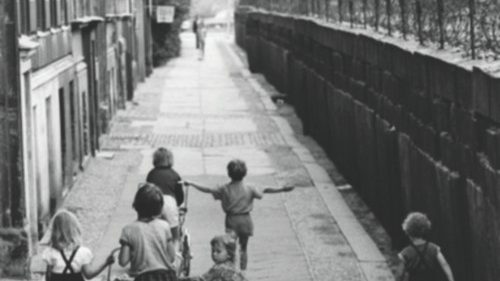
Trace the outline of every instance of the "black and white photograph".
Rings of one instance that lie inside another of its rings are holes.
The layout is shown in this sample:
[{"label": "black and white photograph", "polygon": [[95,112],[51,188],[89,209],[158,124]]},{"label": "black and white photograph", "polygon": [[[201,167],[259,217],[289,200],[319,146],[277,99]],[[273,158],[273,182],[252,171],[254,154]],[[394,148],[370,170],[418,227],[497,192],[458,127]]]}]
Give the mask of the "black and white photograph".
[{"label": "black and white photograph", "polygon": [[0,281],[500,281],[500,1],[494,0],[0,0]]}]

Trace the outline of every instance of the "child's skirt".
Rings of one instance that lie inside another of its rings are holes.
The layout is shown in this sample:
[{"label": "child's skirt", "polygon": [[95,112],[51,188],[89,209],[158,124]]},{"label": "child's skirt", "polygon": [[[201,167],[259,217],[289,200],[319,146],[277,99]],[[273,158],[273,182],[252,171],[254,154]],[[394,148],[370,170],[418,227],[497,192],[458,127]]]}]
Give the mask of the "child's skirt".
[{"label": "child's skirt", "polygon": [[225,224],[226,230],[227,231],[234,231],[236,235],[241,236],[252,236],[253,234],[253,222],[249,213],[244,213],[246,214],[226,214]]},{"label": "child's skirt", "polygon": [[171,270],[154,270],[156,271],[147,272],[139,275],[133,280],[136,281],[176,281],[177,277],[175,272]]}]

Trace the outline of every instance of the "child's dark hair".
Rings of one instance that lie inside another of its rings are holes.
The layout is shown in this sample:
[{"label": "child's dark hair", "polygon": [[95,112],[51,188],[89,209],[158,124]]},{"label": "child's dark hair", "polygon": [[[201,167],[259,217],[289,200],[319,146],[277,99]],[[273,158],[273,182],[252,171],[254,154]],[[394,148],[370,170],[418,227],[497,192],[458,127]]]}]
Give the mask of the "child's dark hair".
[{"label": "child's dark hair", "polygon": [[426,238],[429,233],[431,229],[431,222],[425,214],[418,212],[413,212],[408,214],[402,225],[403,229],[408,236],[412,238]]},{"label": "child's dark hair", "polygon": [[173,153],[169,150],[167,148],[161,147],[154,152],[153,157],[153,163],[154,167],[158,167],[162,166],[170,168],[173,166]]},{"label": "child's dark hair", "polygon": [[219,235],[214,237],[210,242],[210,243],[212,247],[219,246],[223,247],[225,248],[231,262],[235,262],[236,243],[235,239],[231,236],[227,234],[223,235]]},{"label": "child's dark hair", "polygon": [[139,218],[149,218],[157,216],[161,213],[164,203],[163,199],[163,195],[161,191],[155,184],[149,183],[143,183],[139,185],[139,188],[135,196],[133,204],[134,209],[137,211]]},{"label": "child's dark hair", "polygon": [[239,159],[233,159],[228,163],[227,168],[227,172],[229,177],[234,181],[240,181],[246,176],[247,172],[247,168],[245,162]]}]

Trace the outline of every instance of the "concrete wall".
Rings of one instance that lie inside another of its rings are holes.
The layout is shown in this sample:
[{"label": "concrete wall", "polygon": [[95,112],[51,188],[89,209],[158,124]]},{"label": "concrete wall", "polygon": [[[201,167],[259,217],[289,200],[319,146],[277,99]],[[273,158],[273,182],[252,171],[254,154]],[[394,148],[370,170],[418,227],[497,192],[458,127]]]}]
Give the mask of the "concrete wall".
[{"label": "concrete wall", "polygon": [[500,79],[491,64],[484,65],[443,51],[434,51],[409,42],[333,25],[327,26],[311,20],[241,10],[236,16],[236,37],[238,44],[247,51],[251,71],[263,73],[276,88],[285,93],[303,121],[305,131],[320,143],[349,181],[363,197],[391,235],[396,249],[407,243],[399,225],[408,211],[424,211],[434,223],[430,239],[438,243],[449,260],[458,281],[495,281],[500,274],[500,161]]}]

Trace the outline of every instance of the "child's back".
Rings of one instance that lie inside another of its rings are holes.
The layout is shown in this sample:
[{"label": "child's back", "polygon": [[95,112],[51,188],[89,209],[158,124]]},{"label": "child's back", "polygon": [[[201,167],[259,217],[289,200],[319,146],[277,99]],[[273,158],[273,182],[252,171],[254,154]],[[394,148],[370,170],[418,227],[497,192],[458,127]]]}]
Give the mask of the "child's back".
[{"label": "child's back", "polygon": [[170,232],[170,226],[166,221],[158,219],[154,219],[150,220],[137,220],[129,224],[123,228],[120,240],[120,244],[130,246],[130,251],[131,275],[136,276],[147,271],[162,270],[169,270],[170,258],[165,249],[167,249],[167,244],[171,237]]},{"label": "child's back", "polygon": [[119,262],[121,266],[125,266],[130,263],[130,274],[135,277],[135,281],[147,281],[158,280],[167,281],[176,279],[175,270],[173,264],[175,257],[175,252],[172,240],[172,235],[170,231],[170,226],[166,221],[158,219],[163,207],[163,195],[160,189],[155,185],[151,183],[145,183],[140,187],[135,196],[133,206],[138,215],[138,219],[127,225],[122,229],[122,233],[120,238],[121,250],[120,248]]},{"label": "child's back", "polygon": [[223,209],[225,213],[232,215],[236,215],[247,214],[252,211],[253,207],[253,201],[256,197],[260,199],[262,197],[262,193],[255,188],[251,186],[247,185],[242,181],[235,182],[233,181],[216,188],[213,194],[214,198],[221,200],[221,204]]},{"label": "child's back", "polygon": [[81,245],[81,228],[77,218],[74,214],[66,210],[62,209],[56,213],[51,223],[50,234],[51,232],[51,246],[43,252],[42,256],[47,265],[47,276],[46,280],[53,281],[84,281],[84,277],[90,280],[104,270],[106,266],[112,264],[114,261],[112,254],[104,261],[100,263],[93,263],[93,256],[90,249]]},{"label": "child's back", "polygon": [[439,247],[435,244],[430,242],[426,242],[418,245],[413,244],[403,249],[401,253],[405,268],[409,275],[409,281],[429,281],[440,280],[441,272],[441,267],[438,260],[438,254],[440,251]]},{"label": "child's back", "polygon": [[408,214],[403,223],[402,226],[410,241],[410,245],[403,249],[398,255],[402,262],[400,269],[401,276],[407,276],[409,281],[439,281],[443,280],[454,281],[453,274],[449,265],[445,258],[441,252],[440,247],[426,240],[431,228],[431,223],[429,219],[425,214],[418,212],[413,212]]},{"label": "child's back", "polygon": [[42,255],[44,260],[50,267],[50,281],[83,281],[84,279],[81,272],[83,266],[91,263],[93,256],[90,250],[85,247],[78,247],[77,247],[60,250],[50,247],[45,250]]}]

